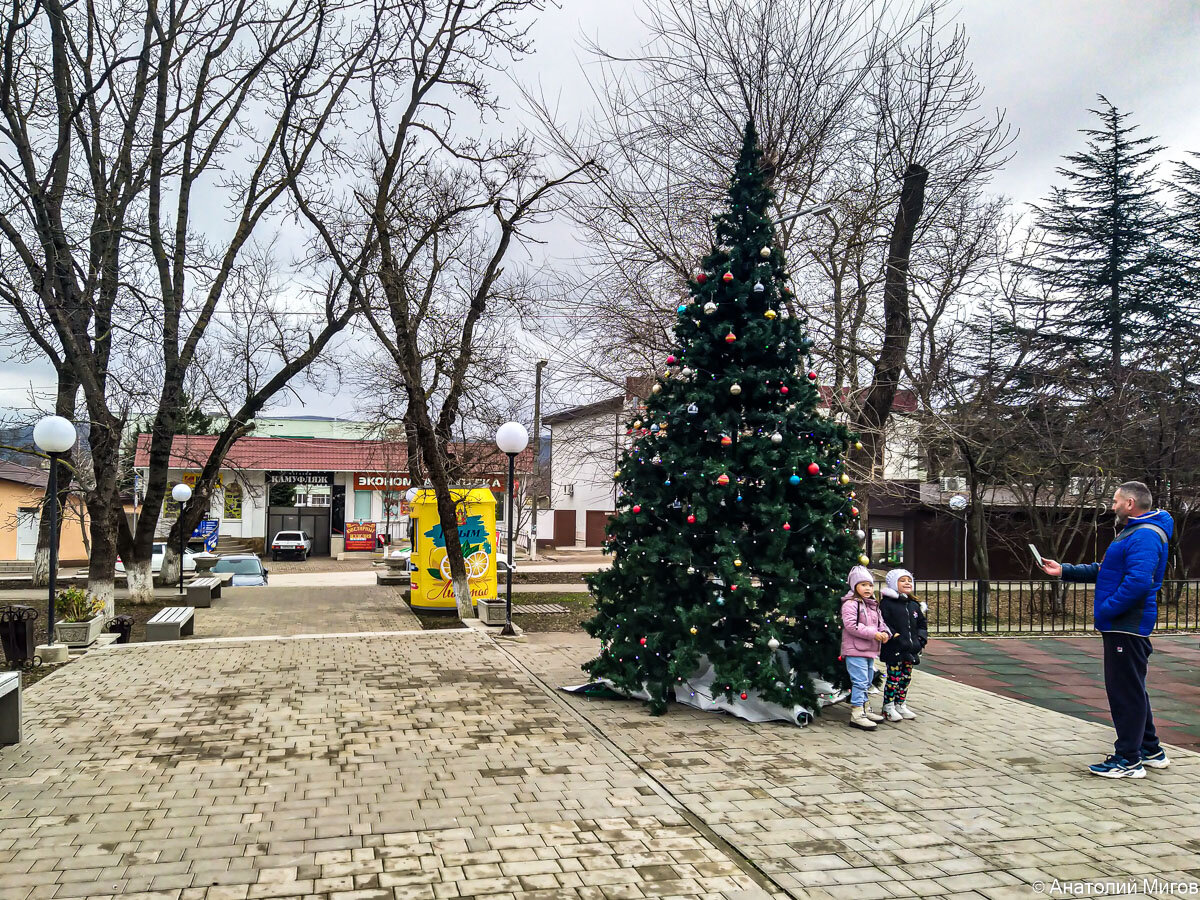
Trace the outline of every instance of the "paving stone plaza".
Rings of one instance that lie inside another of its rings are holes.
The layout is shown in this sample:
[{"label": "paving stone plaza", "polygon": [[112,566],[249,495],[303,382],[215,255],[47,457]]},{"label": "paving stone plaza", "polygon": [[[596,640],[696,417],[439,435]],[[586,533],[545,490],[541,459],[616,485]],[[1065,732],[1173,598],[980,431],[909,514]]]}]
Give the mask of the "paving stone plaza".
[{"label": "paving stone plaza", "polygon": [[[302,896],[338,900],[462,897],[528,898],[1009,897],[1055,896],[1053,882],[1200,882],[1200,755],[1174,749],[1171,768],[1138,781],[1093,779],[1083,769],[1111,747],[1111,728],[919,672],[909,699],[921,718],[866,734],[846,728],[846,709],[833,709],[810,728],[758,724],[682,709],[651,719],[639,704],[567,695],[556,687],[584,679],[578,667],[593,651],[585,634],[535,634],[507,643],[476,631],[420,632],[397,612],[389,633],[205,640],[202,616],[193,641],[125,646],[87,655],[26,690],[24,743],[0,749],[0,898],[86,898],[231,899]],[[359,614],[362,628],[390,623],[385,611]],[[313,633],[302,615],[292,635]],[[226,609],[223,633],[237,614]]]}]

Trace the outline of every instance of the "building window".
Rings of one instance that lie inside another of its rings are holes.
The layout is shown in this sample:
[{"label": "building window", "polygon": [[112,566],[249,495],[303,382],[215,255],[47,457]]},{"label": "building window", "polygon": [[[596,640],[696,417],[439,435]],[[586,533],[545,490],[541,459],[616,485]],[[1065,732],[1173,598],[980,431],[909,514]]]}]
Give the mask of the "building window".
[{"label": "building window", "polygon": [[870,556],[873,563],[877,565],[899,566],[903,564],[904,550],[904,535],[902,530],[880,529],[871,528],[870,533]]},{"label": "building window", "polygon": [[224,504],[223,519],[228,520],[242,520],[242,513],[243,494],[241,484],[232,482],[224,486]]},{"label": "building window", "polygon": [[372,498],[373,491],[364,491],[356,490],[354,493],[354,520],[367,521],[371,520]]}]

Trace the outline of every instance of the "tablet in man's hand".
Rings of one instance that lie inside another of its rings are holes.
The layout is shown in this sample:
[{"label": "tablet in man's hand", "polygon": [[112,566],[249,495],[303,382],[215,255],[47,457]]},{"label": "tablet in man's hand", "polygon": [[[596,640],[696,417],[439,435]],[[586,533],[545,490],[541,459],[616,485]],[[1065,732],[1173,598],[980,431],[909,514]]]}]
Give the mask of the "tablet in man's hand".
[{"label": "tablet in man's hand", "polygon": [[1028,546],[1039,568],[1044,565],[1044,560],[1035,546],[1031,542]]}]

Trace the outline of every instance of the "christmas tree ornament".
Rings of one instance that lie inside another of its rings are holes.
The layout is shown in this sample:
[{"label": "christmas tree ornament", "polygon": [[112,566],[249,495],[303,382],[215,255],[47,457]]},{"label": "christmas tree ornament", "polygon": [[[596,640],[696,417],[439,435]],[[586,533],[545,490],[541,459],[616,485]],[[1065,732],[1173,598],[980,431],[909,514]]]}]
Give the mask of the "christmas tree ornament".
[{"label": "christmas tree ornament", "polygon": [[768,647],[772,650],[777,650],[781,646],[780,641],[776,638],[773,637],[768,640]]},{"label": "christmas tree ornament", "polygon": [[691,402],[687,409],[688,414],[693,415],[697,414],[699,412],[699,408],[697,404]]},{"label": "christmas tree ornament", "polygon": [[722,445],[727,446],[732,444],[733,442],[732,438],[728,435],[722,435],[720,441]]},{"label": "christmas tree ornament", "polygon": [[795,485],[800,484],[801,480],[797,474],[793,473],[788,479],[790,484]]},{"label": "christmas tree ornament", "polygon": [[808,465],[807,469],[810,475],[818,475],[820,472],[820,468],[817,463],[813,462]]},{"label": "christmas tree ornament", "polygon": [[851,507],[850,511],[851,515],[856,517],[859,515],[859,511],[857,507]]},{"label": "christmas tree ornament", "polygon": [[696,570],[693,566],[689,566],[687,570],[687,574],[692,575],[696,574]]},{"label": "christmas tree ornament", "polygon": [[692,626],[689,630],[690,634],[694,636],[694,635],[698,634],[698,629],[694,626]]},{"label": "christmas tree ornament", "polygon": [[725,603],[725,598],[722,596],[718,596],[715,601],[717,606],[723,606]]},{"label": "christmas tree ornament", "polygon": [[723,486],[728,484],[730,480],[728,474],[722,473],[716,480],[718,484]]},{"label": "christmas tree ornament", "polygon": [[765,287],[761,281],[759,281],[754,285],[753,289],[754,293],[762,293],[765,291]]},{"label": "christmas tree ornament", "polygon": [[696,282],[701,285],[705,284],[707,280],[707,273],[701,272],[696,275]]},{"label": "christmas tree ornament", "polygon": [[839,482],[844,485],[849,483],[850,477],[846,473],[842,473],[839,477]]},{"label": "christmas tree ornament", "polygon": [[657,394],[661,392],[661,385],[657,383],[652,386],[652,393]]},{"label": "christmas tree ornament", "polygon": [[769,258],[771,254],[771,248],[766,246],[760,248],[759,255],[763,258]]},{"label": "christmas tree ornament", "polygon": [[771,435],[770,439],[772,443],[777,445],[782,443],[783,439],[783,435],[779,432],[775,432]]},{"label": "christmas tree ornament", "polygon": [[777,317],[777,313],[773,309],[769,309],[764,312],[764,317],[769,320],[773,320]]},{"label": "christmas tree ornament", "polygon": [[621,470],[619,469],[614,471],[613,476],[614,479],[619,479],[621,476]]},{"label": "christmas tree ornament", "polygon": [[694,524],[696,520],[694,514],[689,514],[687,517],[687,522],[690,524]]},{"label": "christmas tree ornament", "polygon": [[729,390],[730,394],[735,395],[740,395],[742,391],[741,385],[734,383]]},{"label": "christmas tree ornament", "polygon": [[677,313],[683,314],[682,313],[686,312],[687,306],[684,304],[680,304],[677,308]]},{"label": "christmas tree ornament", "polygon": [[656,455],[652,460],[653,465],[661,465],[662,461],[661,456]]},{"label": "christmas tree ornament", "polygon": [[691,376],[693,372],[691,368],[685,366],[681,370],[680,374],[686,378]]},{"label": "christmas tree ornament", "polygon": [[731,592],[734,592],[738,590],[738,585],[736,584],[730,584],[729,588]]},{"label": "christmas tree ornament", "polygon": [[864,554],[859,556],[859,564],[866,566],[870,564],[870,557]]},{"label": "christmas tree ornament", "polygon": [[790,531],[791,529],[790,523],[785,522],[782,527],[784,531]]},{"label": "christmas tree ornament", "polygon": [[641,639],[640,637],[640,644],[644,647],[647,643],[647,639],[646,637],[642,637]]},{"label": "christmas tree ornament", "polygon": [[732,273],[727,271],[722,277],[722,280],[727,284],[733,281],[734,277]]},{"label": "christmas tree ornament", "polygon": [[634,421],[634,428],[640,428],[643,424],[641,420],[639,419]]},{"label": "christmas tree ornament", "polygon": [[860,541],[866,539],[866,531],[860,529],[855,532],[855,537]]},{"label": "christmas tree ornament", "polygon": [[668,478],[669,479],[664,480],[663,485],[668,487],[671,486],[672,481]]},{"label": "christmas tree ornament", "polygon": [[740,693],[740,699],[745,700],[749,699],[748,698],[748,694],[744,691]]},{"label": "christmas tree ornament", "polygon": [[706,315],[711,315],[717,311],[717,306],[714,302],[710,301],[704,305],[703,310]]},{"label": "christmas tree ornament", "polygon": [[806,554],[810,556],[815,555],[816,551],[816,547],[811,545],[806,548]]},{"label": "christmas tree ornament", "polygon": [[861,450],[863,449],[863,445],[860,441],[856,441],[853,447],[857,450]]},{"label": "christmas tree ornament", "polygon": [[780,390],[781,394],[786,395],[789,393],[789,388],[785,385],[783,386],[782,386]]},{"label": "christmas tree ornament", "polygon": [[673,355],[669,355],[666,360],[667,364],[671,365],[675,364],[677,358]]},{"label": "christmas tree ornament", "polygon": [[641,511],[641,506],[639,505],[634,505],[632,508],[632,512],[636,514],[640,513]]},{"label": "christmas tree ornament", "polygon": [[726,335],[725,340],[728,343],[732,343],[736,341],[736,336],[732,331]]}]

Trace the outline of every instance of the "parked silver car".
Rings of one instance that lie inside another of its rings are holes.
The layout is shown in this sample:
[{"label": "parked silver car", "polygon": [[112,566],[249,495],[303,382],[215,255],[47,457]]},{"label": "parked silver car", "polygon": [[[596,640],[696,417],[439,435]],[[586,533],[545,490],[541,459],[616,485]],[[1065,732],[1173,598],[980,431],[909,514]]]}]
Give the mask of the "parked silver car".
[{"label": "parked silver car", "polygon": [[231,586],[266,586],[268,571],[262,564],[261,560],[253,554],[236,554],[221,557],[212,568],[214,574],[232,573]]}]

